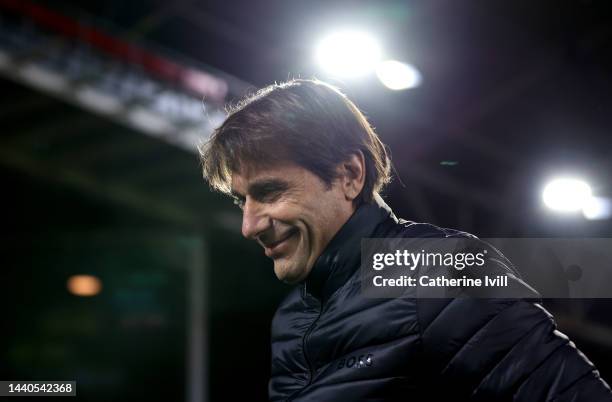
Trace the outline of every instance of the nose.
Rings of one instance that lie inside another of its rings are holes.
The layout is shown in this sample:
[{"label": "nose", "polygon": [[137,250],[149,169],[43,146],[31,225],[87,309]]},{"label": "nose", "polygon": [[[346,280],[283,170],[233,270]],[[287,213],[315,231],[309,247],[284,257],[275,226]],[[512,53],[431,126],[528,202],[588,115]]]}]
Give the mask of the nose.
[{"label": "nose", "polygon": [[262,206],[255,202],[247,198],[243,207],[243,215],[241,232],[243,236],[248,239],[253,239],[271,226],[271,220],[267,214],[263,210]]}]

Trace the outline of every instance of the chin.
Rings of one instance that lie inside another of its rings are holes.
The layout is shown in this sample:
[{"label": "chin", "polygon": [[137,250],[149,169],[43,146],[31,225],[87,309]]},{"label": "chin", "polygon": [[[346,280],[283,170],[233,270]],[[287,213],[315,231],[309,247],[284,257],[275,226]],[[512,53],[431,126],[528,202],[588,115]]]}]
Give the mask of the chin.
[{"label": "chin", "polygon": [[298,283],[304,279],[305,279],[304,270],[296,267],[288,267],[286,266],[277,268],[275,265],[275,274],[279,280],[285,283],[290,284],[294,284]]}]

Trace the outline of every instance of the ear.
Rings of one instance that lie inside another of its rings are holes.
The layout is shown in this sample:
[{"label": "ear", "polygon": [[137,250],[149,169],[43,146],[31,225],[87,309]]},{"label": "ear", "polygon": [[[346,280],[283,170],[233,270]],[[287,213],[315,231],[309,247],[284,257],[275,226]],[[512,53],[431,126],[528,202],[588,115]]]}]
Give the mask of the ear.
[{"label": "ear", "polygon": [[365,160],[363,152],[359,151],[353,154],[340,165],[340,181],[346,200],[351,201],[355,200],[362,190],[365,182]]}]

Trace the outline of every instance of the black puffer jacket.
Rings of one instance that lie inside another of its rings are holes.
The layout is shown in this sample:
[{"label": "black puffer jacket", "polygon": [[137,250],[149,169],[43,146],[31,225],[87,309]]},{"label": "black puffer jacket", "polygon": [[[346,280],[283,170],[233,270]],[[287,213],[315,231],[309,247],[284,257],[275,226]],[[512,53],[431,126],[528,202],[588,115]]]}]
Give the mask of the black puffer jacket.
[{"label": "black puffer jacket", "polygon": [[428,225],[398,221],[380,199],[379,205],[362,205],[341,229],[318,259],[307,281],[294,289],[280,306],[272,322],[272,375],[269,385],[270,400],[321,401],[428,401],[436,400],[461,401],[612,401],[612,393],[593,366],[556,327],[551,315],[538,304],[526,300],[490,299],[418,299],[414,298],[372,299],[361,297],[360,273],[360,239],[370,237],[434,237],[457,236],[463,233]]}]

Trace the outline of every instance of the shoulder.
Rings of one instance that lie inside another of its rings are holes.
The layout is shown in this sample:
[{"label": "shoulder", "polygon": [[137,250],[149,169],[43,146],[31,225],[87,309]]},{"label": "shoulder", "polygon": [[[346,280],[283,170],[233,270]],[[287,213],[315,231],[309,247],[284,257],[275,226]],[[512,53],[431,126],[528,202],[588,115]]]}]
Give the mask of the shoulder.
[{"label": "shoulder", "polygon": [[389,237],[408,238],[412,237],[425,238],[442,238],[453,237],[477,239],[477,236],[467,232],[456,229],[440,227],[430,223],[409,221],[404,219],[389,219],[383,223],[377,231],[376,237]]}]

